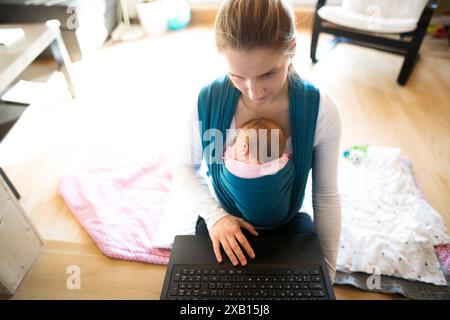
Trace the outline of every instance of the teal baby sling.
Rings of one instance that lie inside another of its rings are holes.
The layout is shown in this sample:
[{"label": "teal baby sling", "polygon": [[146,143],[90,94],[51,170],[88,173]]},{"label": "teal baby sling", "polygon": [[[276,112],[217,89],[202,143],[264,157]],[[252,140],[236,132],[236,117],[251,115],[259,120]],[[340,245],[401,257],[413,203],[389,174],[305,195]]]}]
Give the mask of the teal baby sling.
[{"label": "teal baby sling", "polygon": [[231,84],[228,75],[224,75],[201,89],[198,99],[198,112],[203,154],[216,196],[224,209],[229,213],[247,220],[256,227],[264,229],[276,228],[290,221],[299,211],[303,202],[308,174],[312,166],[313,154],[313,147],[320,97],[319,91],[309,82],[296,78],[289,78],[289,96],[290,122],[292,134],[293,158],[289,160],[286,166],[275,174],[251,179],[237,177],[227,170],[222,158],[224,148],[227,135],[227,130],[230,126],[237,107],[240,91]]}]

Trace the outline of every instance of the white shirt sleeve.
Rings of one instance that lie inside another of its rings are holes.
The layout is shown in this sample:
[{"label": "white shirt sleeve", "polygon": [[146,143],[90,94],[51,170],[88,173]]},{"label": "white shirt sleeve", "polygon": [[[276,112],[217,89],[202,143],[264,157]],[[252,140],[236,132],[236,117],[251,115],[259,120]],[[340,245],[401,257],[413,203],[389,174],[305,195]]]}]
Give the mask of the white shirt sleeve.
[{"label": "white shirt sleeve", "polygon": [[319,111],[316,129],[313,154],[312,177],[312,195],[314,214],[314,222],[317,236],[321,245],[328,268],[330,276],[333,282],[335,277],[337,256],[339,244],[341,228],[341,206],[340,197],[338,189],[338,166],[341,126],[340,114],[336,102],[325,93],[321,92]]},{"label": "white shirt sleeve", "polygon": [[[338,158],[341,129],[341,124],[339,112],[337,105],[327,94],[321,92],[319,109],[314,142],[312,174],[312,192],[315,228],[324,254],[331,278],[334,281],[341,226],[341,206],[337,180],[338,170]],[[189,114],[180,148],[176,176],[192,201],[195,209],[205,221],[209,230],[219,219],[229,214],[225,211],[217,200],[211,193],[211,189],[208,185],[208,179],[201,171],[202,151],[200,131],[198,120],[197,106],[195,105]]]},{"label": "white shirt sleeve", "polygon": [[208,178],[201,172],[202,156],[203,153],[202,148],[197,108],[196,104],[189,113],[183,132],[181,144],[179,147],[179,151],[175,176],[191,200],[195,211],[205,220],[208,230],[220,219],[228,214],[214,196],[212,195],[208,186]]}]

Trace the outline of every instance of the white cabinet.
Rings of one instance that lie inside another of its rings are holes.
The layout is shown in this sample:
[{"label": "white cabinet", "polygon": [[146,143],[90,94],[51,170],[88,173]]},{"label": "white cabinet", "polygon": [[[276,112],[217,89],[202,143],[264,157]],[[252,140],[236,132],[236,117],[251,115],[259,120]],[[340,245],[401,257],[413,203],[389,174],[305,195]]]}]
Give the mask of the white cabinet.
[{"label": "white cabinet", "polygon": [[43,246],[43,242],[37,230],[32,223],[4,179],[0,175],[0,294],[8,294],[13,295],[26,274],[38,257]]}]

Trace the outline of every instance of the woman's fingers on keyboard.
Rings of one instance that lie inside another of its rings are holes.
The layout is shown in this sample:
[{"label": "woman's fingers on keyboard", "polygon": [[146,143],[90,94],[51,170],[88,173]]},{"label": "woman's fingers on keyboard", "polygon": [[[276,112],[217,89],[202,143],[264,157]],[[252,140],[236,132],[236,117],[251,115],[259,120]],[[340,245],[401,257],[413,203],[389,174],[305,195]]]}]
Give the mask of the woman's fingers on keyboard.
[{"label": "woman's fingers on keyboard", "polygon": [[238,261],[227,239],[223,239],[221,242],[222,245],[225,252],[229,258],[232,264],[235,266],[238,264]]},{"label": "woman's fingers on keyboard", "polygon": [[222,263],[221,245],[219,240],[214,239],[213,242],[213,247],[216,258],[218,262],[218,263]]},{"label": "woman's fingers on keyboard", "polygon": [[238,258],[242,266],[245,266],[247,263],[246,259],[239,245],[234,236],[230,237],[229,236],[228,240],[233,251]]},{"label": "woman's fingers on keyboard", "polygon": [[247,239],[242,232],[241,232],[237,234],[236,237],[238,241],[244,249],[248,256],[252,259],[256,258],[255,257],[255,254]]}]

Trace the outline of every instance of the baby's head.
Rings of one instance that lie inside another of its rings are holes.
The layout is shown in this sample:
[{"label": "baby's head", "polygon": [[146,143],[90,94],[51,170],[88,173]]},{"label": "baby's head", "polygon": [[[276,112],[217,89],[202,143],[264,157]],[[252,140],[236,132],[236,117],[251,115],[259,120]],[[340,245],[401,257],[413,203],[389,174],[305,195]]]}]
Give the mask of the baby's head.
[{"label": "baby's head", "polygon": [[230,150],[229,156],[236,160],[254,164],[262,164],[281,157],[284,151],[286,142],[286,138],[284,130],[277,124],[273,121],[265,118],[259,118],[248,121],[239,128],[236,139]]}]

